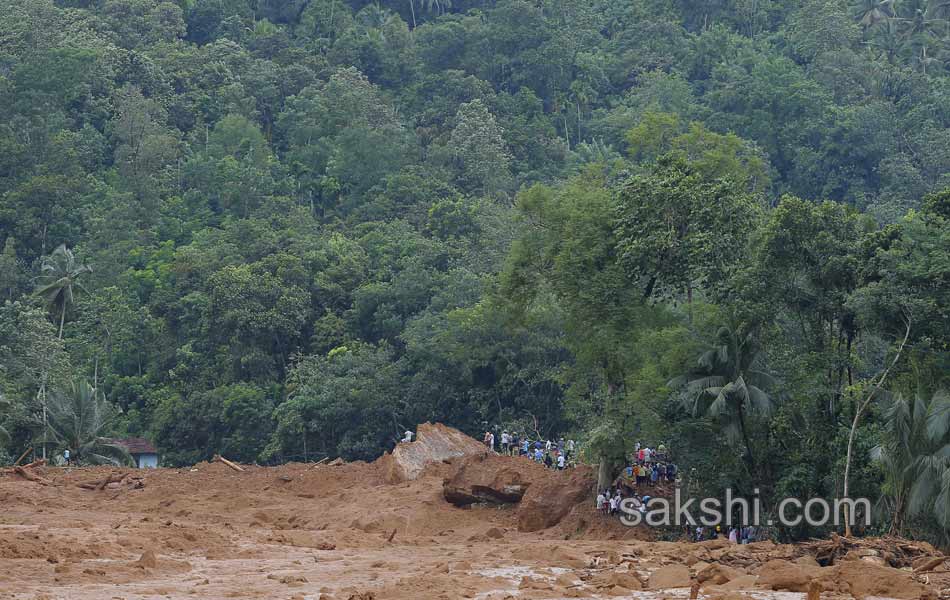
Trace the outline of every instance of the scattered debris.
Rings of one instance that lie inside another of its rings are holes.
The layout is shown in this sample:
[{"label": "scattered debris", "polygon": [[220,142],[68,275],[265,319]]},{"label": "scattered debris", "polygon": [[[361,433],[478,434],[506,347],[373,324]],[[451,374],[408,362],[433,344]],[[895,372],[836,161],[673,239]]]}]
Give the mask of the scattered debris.
[{"label": "scattered debris", "polygon": [[224,464],[234,470],[239,472],[243,472],[246,470],[239,465],[228,460],[221,455],[215,454],[211,462],[220,462]]},{"label": "scattered debris", "polygon": [[804,542],[798,546],[811,553],[821,566],[830,566],[847,557],[872,556],[880,557],[888,565],[895,568],[912,567],[917,560],[923,557],[945,557],[929,543],[908,540],[891,536],[876,538],[850,538],[832,534],[829,539]]}]

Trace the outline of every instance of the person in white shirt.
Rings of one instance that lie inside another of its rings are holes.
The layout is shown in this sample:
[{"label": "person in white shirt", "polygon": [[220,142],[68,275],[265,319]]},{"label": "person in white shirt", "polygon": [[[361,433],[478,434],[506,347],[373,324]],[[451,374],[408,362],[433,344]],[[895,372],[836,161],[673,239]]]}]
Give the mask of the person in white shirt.
[{"label": "person in white shirt", "polygon": [[609,502],[610,510],[610,514],[615,514],[618,508],[619,498],[617,495],[611,497]]},{"label": "person in white shirt", "polygon": [[71,456],[70,451],[69,449],[65,449],[63,453],[63,455],[65,462],[67,466],[70,466],[71,462]]},{"label": "person in white shirt", "polygon": [[563,454],[559,454],[558,458],[557,459],[557,468],[562,471],[565,467],[565,458]]},{"label": "person in white shirt", "polygon": [[490,432],[489,435],[489,446],[490,450],[494,452],[495,448],[495,438],[494,434]]},{"label": "person in white shirt", "polygon": [[547,440],[545,446],[545,450],[546,452],[550,452],[552,449],[552,442],[549,440]]},{"label": "person in white shirt", "polygon": [[600,492],[597,497],[596,502],[596,508],[599,512],[604,510],[604,506],[606,502],[606,498],[603,492]]},{"label": "person in white shirt", "polygon": [[404,437],[399,441],[404,442],[412,442],[413,432],[409,430],[405,430]]},{"label": "person in white shirt", "polygon": [[510,437],[507,431],[504,431],[501,436],[501,450],[503,454],[509,454]]}]

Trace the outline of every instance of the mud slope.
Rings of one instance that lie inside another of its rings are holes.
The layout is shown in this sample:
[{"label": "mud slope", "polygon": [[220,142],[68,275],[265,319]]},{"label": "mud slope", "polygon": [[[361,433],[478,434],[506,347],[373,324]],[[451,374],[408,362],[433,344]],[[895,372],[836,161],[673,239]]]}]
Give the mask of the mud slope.
[{"label": "mud slope", "polygon": [[[389,460],[333,466],[293,464],[270,468],[248,466],[240,473],[220,463],[202,463],[192,468],[120,472],[106,468],[73,469],[36,468],[48,486],[12,474],[0,475],[0,598],[69,600],[184,598],[372,599],[635,598],[688,598],[691,584],[701,585],[701,598],[798,599],[813,585],[827,598],[950,598],[950,564],[921,573],[890,567],[887,561],[931,561],[937,552],[927,548],[901,553],[848,547],[780,546],[766,542],[742,547],[712,541],[699,544],[643,541],[651,532],[626,528],[593,512],[589,498],[573,505],[585,472],[538,472],[517,458],[491,457],[483,461],[514,473],[533,472],[520,504],[470,504],[462,509],[445,500],[444,485],[469,458],[424,466],[414,479],[392,483]],[[111,473],[130,475],[121,481],[93,489]],[[560,524],[545,528],[548,518],[563,511]],[[832,565],[819,567],[811,554],[821,554]]]}]

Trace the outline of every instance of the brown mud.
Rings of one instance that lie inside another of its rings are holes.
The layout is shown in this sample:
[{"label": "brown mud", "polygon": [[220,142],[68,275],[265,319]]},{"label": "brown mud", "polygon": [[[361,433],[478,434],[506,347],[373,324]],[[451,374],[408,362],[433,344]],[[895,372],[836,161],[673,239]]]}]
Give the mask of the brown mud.
[{"label": "brown mud", "polygon": [[[804,600],[811,590],[822,598],[950,598],[950,563],[940,562],[937,550],[899,540],[849,546],[844,539],[817,544],[777,545],[767,541],[738,547],[723,540],[698,543],[651,541],[651,530],[625,527],[616,519],[596,515],[590,495],[593,472],[585,468],[560,472],[547,470],[524,459],[495,456],[465,442],[466,451],[444,458],[440,441],[427,459],[424,446],[388,455],[373,463],[289,464],[277,467],[246,466],[240,473],[221,463],[202,463],[191,468],[136,471],[98,467],[67,470],[43,466],[34,471],[51,483],[43,485],[14,474],[0,475],[0,598],[41,599],[273,598],[338,600],[635,598],[640,599],[687,598],[695,585],[698,598]],[[448,502],[454,491],[522,486],[518,504]],[[429,426],[442,441],[452,439],[451,429]],[[393,467],[400,455],[411,456],[411,469]],[[100,489],[88,483],[111,480]]]}]

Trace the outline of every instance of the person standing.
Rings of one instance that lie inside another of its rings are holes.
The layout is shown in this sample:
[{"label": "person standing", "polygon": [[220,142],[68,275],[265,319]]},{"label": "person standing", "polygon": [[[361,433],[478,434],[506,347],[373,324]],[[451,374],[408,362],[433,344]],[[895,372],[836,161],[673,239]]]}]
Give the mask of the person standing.
[{"label": "person standing", "polygon": [[559,453],[557,460],[557,469],[562,471],[565,467],[565,456],[563,453]]},{"label": "person standing", "polygon": [[501,439],[501,450],[502,454],[507,455],[509,454],[510,442],[510,436],[506,430],[502,432]]},{"label": "person standing", "polygon": [[64,450],[63,455],[64,460],[67,467],[72,465],[71,464],[71,454],[69,449],[68,448]]}]

